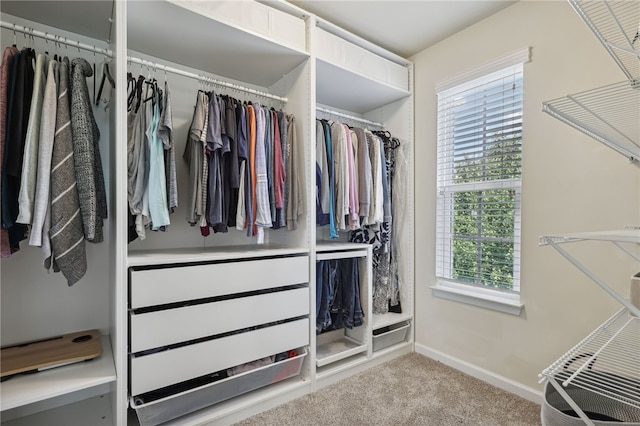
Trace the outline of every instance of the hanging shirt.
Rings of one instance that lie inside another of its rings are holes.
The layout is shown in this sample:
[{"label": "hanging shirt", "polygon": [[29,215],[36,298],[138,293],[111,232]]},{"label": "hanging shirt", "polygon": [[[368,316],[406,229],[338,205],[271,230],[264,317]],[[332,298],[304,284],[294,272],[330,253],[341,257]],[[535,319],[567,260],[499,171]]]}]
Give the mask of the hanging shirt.
[{"label": "hanging shirt", "polygon": [[[0,67],[0,110],[4,112],[0,116],[0,188],[2,185],[2,176],[4,173],[4,154],[6,142],[7,119],[9,104],[9,97],[11,74],[15,57],[19,52],[17,48],[13,47],[7,47],[3,53],[3,58]],[[10,257],[14,247],[10,245],[9,232],[4,227],[0,227],[0,258],[6,258]]]},{"label": "hanging shirt", "polygon": [[289,203],[287,206],[287,230],[293,230],[297,229],[298,219],[305,211],[304,202],[305,198],[301,180],[300,178],[301,174],[299,169],[301,160],[300,155],[300,147],[298,146],[295,117],[292,113],[286,116],[288,121],[287,133],[290,155],[289,167],[287,170],[287,175],[290,183],[289,188]]},{"label": "hanging shirt", "polygon": [[273,116],[274,132],[274,195],[276,210],[276,216],[274,220],[275,224],[274,227],[281,228],[279,218],[284,207],[284,185],[286,178],[286,174],[282,152],[282,145],[278,115],[276,111],[272,111]]},{"label": "hanging shirt", "polygon": [[331,125],[331,137],[333,146],[333,150],[335,177],[335,202],[336,226],[339,231],[347,230],[347,223],[349,212],[349,181],[348,156],[345,126],[340,123],[334,121]]},{"label": "hanging shirt", "polygon": [[71,119],[68,68],[68,61],[66,57],[59,65],[59,90],[56,114],[56,129],[52,156],[51,171],[51,220],[50,235],[54,270],[60,270],[66,279],[69,286],[73,285],[85,275],[87,268],[87,263],[83,227],[74,166],[72,130],[70,124]]},{"label": "hanging shirt", "polygon": [[359,228],[359,206],[357,189],[358,187],[357,176],[354,155],[354,150],[351,135],[351,131],[347,125],[343,125],[345,129],[346,140],[348,169],[349,175],[349,230],[355,230]]},{"label": "hanging shirt", "polygon": [[51,61],[48,68],[47,81],[44,94],[40,133],[40,139],[38,157],[38,167],[34,205],[34,212],[32,226],[28,245],[41,247],[47,244],[43,239],[48,240],[48,230],[45,225],[46,218],[49,209],[50,181],[51,163],[55,131],[55,126],[57,102],[58,61]]},{"label": "hanging shirt", "polygon": [[372,188],[372,175],[371,162],[367,140],[364,129],[360,128],[355,128],[354,131],[357,138],[357,146],[356,150],[357,154],[358,187],[359,215],[364,218],[368,218],[371,200]]},{"label": "hanging shirt", "polygon": [[330,235],[332,239],[338,238],[338,234],[336,224],[335,211],[335,163],[333,155],[334,150],[333,149],[330,124],[326,121],[322,120],[324,131],[326,146],[328,168],[330,201],[329,215]]},{"label": "hanging shirt", "polygon": [[154,90],[152,94],[152,99],[150,107],[152,112],[151,117],[152,121],[148,135],[148,139],[150,156],[149,161],[150,165],[149,172],[149,208],[152,230],[158,230],[170,224],[169,212],[167,202],[166,176],[165,172],[164,151],[164,146],[162,141],[158,135],[158,130],[160,122],[160,101],[158,91]]},{"label": "hanging shirt", "polygon": [[267,161],[265,144],[266,142],[266,117],[265,110],[256,104],[254,107],[256,114],[256,126],[257,130],[256,137],[256,197],[257,205],[255,222],[258,227],[258,243],[263,243],[263,232],[264,228],[270,228],[272,225],[270,210],[269,194],[267,172]]},{"label": "hanging shirt", "polygon": [[317,191],[316,198],[316,225],[321,226],[329,224],[330,198],[329,171],[329,167],[327,163],[327,148],[323,124],[320,120],[316,120],[316,167],[318,176],[316,180]]},{"label": "hanging shirt", "polygon": [[201,201],[202,168],[204,163],[204,154],[200,140],[204,128],[205,130],[205,119],[208,109],[208,100],[204,92],[198,91],[193,115],[185,148],[183,155],[183,159],[187,161],[189,172],[186,214],[186,219],[188,223],[194,226],[199,222],[200,216],[198,212],[200,211]]},{"label": "hanging shirt", "polygon": [[19,203],[19,212],[17,220],[18,223],[31,224],[34,206],[36,181],[37,177],[37,163],[39,146],[40,128],[42,109],[48,64],[48,58],[43,54],[38,54],[36,62],[36,68],[34,78],[33,92],[31,102],[31,109],[29,115],[29,121],[27,129],[23,161],[21,181],[19,195],[18,199]]},{"label": "hanging shirt", "polygon": [[207,132],[207,137],[208,169],[208,195],[206,213],[207,222],[211,227],[222,222],[222,203],[223,197],[222,192],[221,153],[223,146],[222,131],[223,121],[221,115],[220,103],[217,95],[212,91],[210,97]]},{"label": "hanging shirt", "polygon": [[98,143],[100,135],[93,113],[86,80],[93,75],[92,68],[86,60],[81,58],[75,58],[71,64],[71,122],[74,145],[74,156],[76,176],[85,233],[85,237],[88,241],[98,243],[103,241],[103,223],[107,216],[107,207],[105,185],[100,152]]},{"label": "hanging shirt", "polygon": [[173,138],[173,126],[172,117],[171,98],[168,84],[165,80],[164,89],[164,94],[162,104],[162,111],[158,129],[158,136],[163,143],[164,151],[164,157],[166,178],[167,200],[169,211],[173,212],[178,205],[178,195],[175,156],[175,144]]}]

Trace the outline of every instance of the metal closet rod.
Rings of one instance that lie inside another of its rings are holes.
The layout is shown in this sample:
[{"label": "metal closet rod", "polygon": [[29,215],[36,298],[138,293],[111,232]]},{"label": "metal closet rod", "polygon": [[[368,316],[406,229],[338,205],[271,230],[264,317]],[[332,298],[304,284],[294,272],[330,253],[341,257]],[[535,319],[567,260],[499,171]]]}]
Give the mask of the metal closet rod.
[{"label": "metal closet rod", "polygon": [[33,28],[26,27],[4,21],[0,21],[0,26],[13,31],[22,33],[52,41],[57,44],[63,44],[80,49],[91,51],[95,53],[99,53],[112,58],[112,51],[108,49],[99,48],[95,46],[68,39],[68,38],[40,31]]},{"label": "metal closet rod", "polygon": [[288,101],[288,97],[281,97],[267,92],[261,91],[210,77],[190,72],[139,58],[128,56],[127,59],[130,62],[149,67],[158,70],[168,72],[190,78],[196,79],[203,82],[208,82],[216,85],[238,90],[258,96],[275,100],[285,103]]},{"label": "metal closet rod", "polygon": [[[242,91],[248,93],[265,98],[271,99],[286,103],[288,98],[275,95],[262,91],[227,82],[203,75],[186,71],[180,69],[131,56],[127,56],[127,61],[133,63],[170,73],[229,88]],[[22,33],[52,41],[57,44],[61,44],[101,54],[108,57],[113,57],[113,52],[109,49],[105,49],[56,35],[11,23],[0,21],[0,26],[13,31]]]},{"label": "metal closet rod", "polygon": [[350,115],[340,112],[321,107],[317,106],[316,110],[324,113],[336,116],[363,123],[382,128],[384,128],[384,124],[369,120],[355,116]]}]

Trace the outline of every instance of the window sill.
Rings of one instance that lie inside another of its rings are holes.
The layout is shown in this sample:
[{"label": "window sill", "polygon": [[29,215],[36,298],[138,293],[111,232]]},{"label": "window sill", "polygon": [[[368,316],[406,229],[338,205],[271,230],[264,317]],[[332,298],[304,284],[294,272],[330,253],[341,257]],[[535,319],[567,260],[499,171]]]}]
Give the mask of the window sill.
[{"label": "window sill", "polygon": [[519,298],[509,298],[497,291],[487,290],[470,290],[463,287],[467,286],[447,282],[443,283],[440,282],[431,287],[432,293],[435,297],[446,299],[505,313],[517,316],[521,314],[524,304],[520,303]]}]

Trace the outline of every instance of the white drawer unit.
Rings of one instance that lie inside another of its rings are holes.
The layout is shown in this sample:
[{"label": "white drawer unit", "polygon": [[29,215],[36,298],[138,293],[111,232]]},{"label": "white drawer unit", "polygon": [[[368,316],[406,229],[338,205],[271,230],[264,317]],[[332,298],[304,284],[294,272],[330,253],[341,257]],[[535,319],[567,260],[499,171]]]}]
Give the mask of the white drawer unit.
[{"label": "white drawer unit", "polygon": [[287,257],[263,259],[189,266],[180,266],[130,271],[130,304],[132,309],[240,293],[299,284],[306,284],[309,280],[309,256]]},{"label": "white drawer unit", "polygon": [[129,353],[130,396],[136,396],[280,353],[309,345],[310,337],[309,315],[310,311],[309,266],[309,255],[250,258],[194,264],[180,263],[142,265],[130,268]]},{"label": "white drawer unit", "polygon": [[137,352],[224,333],[245,328],[301,316],[309,315],[309,287],[303,287],[290,290],[280,291],[201,304],[138,314],[132,314],[130,318],[131,352]]},{"label": "white drawer unit", "polygon": [[233,335],[173,349],[166,350],[148,355],[131,358],[130,369],[130,391],[133,396],[174,384],[269,356],[298,347],[303,347],[309,345],[309,322],[308,318],[297,320]]}]

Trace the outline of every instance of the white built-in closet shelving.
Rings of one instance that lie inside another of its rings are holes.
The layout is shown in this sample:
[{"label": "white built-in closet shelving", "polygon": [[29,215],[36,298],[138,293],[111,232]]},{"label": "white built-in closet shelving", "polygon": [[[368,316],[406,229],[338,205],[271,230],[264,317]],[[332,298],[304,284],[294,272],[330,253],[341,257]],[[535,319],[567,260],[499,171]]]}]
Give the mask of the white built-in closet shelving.
[{"label": "white built-in closet shelving", "polygon": [[[361,39],[324,20],[317,18],[312,29],[312,49],[316,67],[315,89],[316,117],[343,122],[350,125],[378,130],[385,129],[400,140],[407,159],[411,159],[413,150],[413,67],[410,62]],[[369,296],[362,299],[365,316],[364,324],[351,330],[338,330],[316,336],[315,352],[318,384],[322,385],[334,382],[352,370],[372,359],[383,358],[391,353],[412,351],[412,333],[407,333],[407,341],[401,341],[389,348],[373,352],[373,333],[385,327],[392,327],[405,322],[410,324],[413,317],[413,228],[405,225],[413,223],[412,209],[400,209],[395,207],[393,220],[395,240],[404,260],[400,263],[401,301],[403,313],[391,313],[376,315],[372,313],[373,284],[371,273],[360,275],[361,294]],[[316,259],[355,256],[362,256],[362,245],[346,243],[348,233],[343,233],[337,241],[330,241],[327,228],[316,228]],[[413,205],[413,178],[412,161],[408,160],[401,186],[394,188],[394,203],[404,199],[407,206]],[[361,258],[360,262],[371,265],[371,250],[366,257]]]},{"label": "white built-in closet shelving", "polygon": [[[640,263],[640,228],[630,227],[622,230],[601,231],[541,236],[540,245],[549,245],[624,307],[597,328],[541,373],[541,381],[548,381],[586,424],[594,424],[585,409],[572,398],[571,387],[588,392],[582,399],[592,398],[596,406],[609,404],[608,400],[616,401],[621,422],[627,417],[623,415],[625,405],[636,414],[628,417],[637,420],[637,414],[640,409],[640,393],[637,386],[640,381],[640,310],[624,293],[619,293],[617,285],[612,285],[600,278],[564,246],[568,244],[596,244],[610,243]],[[640,151],[640,2],[601,0],[597,1],[569,0],[571,5],[621,69],[627,80],[543,103],[543,111],[586,134],[634,161],[639,161]]]},{"label": "white built-in closet shelving", "polygon": [[[95,114],[101,134],[100,144],[108,196],[109,218],[105,223],[105,239],[102,244],[87,244],[88,270],[82,281],[69,289],[61,274],[47,274],[41,264],[40,249],[28,246],[27,240],[21,242],[21,249],[10,258],[2,260],[2,346],[89,329],[98,329],[102,335],[103,354],[94,360],[28,375],[12,377],[0,385],[1,416],[3,424],[14,425],[44,424],[52,422],[63,424],[113,424],[114,415],[110,395],[117,385],[116,360],[121,349],[113,328],[117,315],[116,293],[118,293],[114,272],[115,213],[113,191],[116,175],[112,172],[114,163],[115,132],[110,124],[115,118],[114,109],[97,108]],[[104,59],[102,54],[77,48],[77,42],[93,47],[99,52],[112,49],[116,40],[112,1],[84,2],[37,2],[3,1],[0,5],[3,48],[15,43],[18,47],[31,46],[39,53],[47,52],[71,57],[82,57],[99,67]],[[46,37],[31,37],[20,29],[38,32]]]},{"label": "white built-in closet shelving", "polygon": [[[102,136],[100,144],[108,194],[109,213],[104,244],[88,247],[89,275],[69,290],[59,276],[46,275],[33,266],[39,262],[40,251],[25,247],[21,256],[2,262],[3,344],[32,340],[81,329],[98,328],[103,335],[105,351],[98,360],[13,379],[2,383],[2,423],[35,425],[58,420],[66,424],[138,424],[130,399],[131,366],[132,282],[144,273],[178,268],[256,265],[277,260],[305,262],[305,270],[290,294],[309,293],[302,312],[308,312],[286,324],[304,325],[306,340],[299,340],[307,353],[298,376],[219,403],[173,420],[172,424],[224,423],[248,416],[413,349],[413,332],[409,332],[405,340],[374,353],[372,339],[375,330],[413,320],[413,64],[283,1],[258,2],[173,0],[169,1],[46,1],[38,2],[2,1],[2,20],[47,35],[49,43],[34,37],[36,47],[72,56],[83,56],[99,67],[105,57],[73,46],[73,41],[107,50],[112,57],[116,86],[109,110],[95,109]],[[147,232],[147,239],[127,243],[126,141],[127,137],[126,72],[168,80],[171,91],[179,194],[186,191],[187,172],[182,156],[197,90],[204,88],[281,109],[296,116],[304,210],[296,230],[267,230],[263,246],[235,231],[203,237],[184,220],[184,203],[172,215],[168,232]],[[315,227],[315,121],[319,108],[367,123],[378,123],[402,141],[406,183],[397,193],[404,202],[393,211],[399,246],[402,314],[371,315],[371,247],[348,243],[345,233],[337,242],[324,237],[324,229]],[[338,352],[318,363],[318,349],[322,344],[315,334],[315,263],[323,257],[359,257],[363,303],[366,311],[365,326],[334,338],[339,342],[351,336],[358,348]],[[8,291],[24,279],[37,283],[36,288],[17,293]],[[4,316],[8,305],[20,305],[20,313],[9,325]],[[2,30],[2,41],[14,39],[11,26]],[[19,47],[33,39],[15,33]],[[38,322],[31,320],[36,311]],[[65,297],[66,303],[55,303]]]}]

